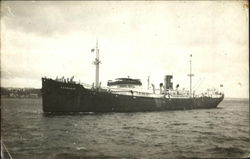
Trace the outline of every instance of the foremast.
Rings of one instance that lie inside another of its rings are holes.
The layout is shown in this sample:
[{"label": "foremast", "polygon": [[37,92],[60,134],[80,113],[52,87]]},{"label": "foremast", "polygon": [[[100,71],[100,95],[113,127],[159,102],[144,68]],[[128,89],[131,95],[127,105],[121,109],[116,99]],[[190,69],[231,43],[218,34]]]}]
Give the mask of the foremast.
[{"label": "foremast", "polygon": [[98,89],[100,87],[99,82],[99,66],[101,62],[99,59],[99,52],[98,43],[98,39],[96,42],[96,48],[91,50],[91,52],[95,52],[96,53],[96,57],[94,62],[92,63],[95,65],[96,65],[95,82],[95,88]]}]

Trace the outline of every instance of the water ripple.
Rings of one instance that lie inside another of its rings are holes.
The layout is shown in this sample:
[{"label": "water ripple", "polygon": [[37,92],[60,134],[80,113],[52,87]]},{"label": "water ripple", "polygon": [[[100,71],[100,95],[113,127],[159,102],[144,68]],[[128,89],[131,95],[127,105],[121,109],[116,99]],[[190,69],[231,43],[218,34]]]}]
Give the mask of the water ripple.
[{"label": "water ripple", "polygon": [[201,158],[205,157],[210,158],[220,158],[233,157],[237,158],[249,156],[250,152],[249,127],[249,101],[223,101],[217,109],[155,112],[133,113],[67,113],[57,114],[49,113],[43,114],[41,109],[42,105],[41,99],[2,99],[2,138],[4,143],[14,158],[49,158],[53,159],[98,158],[115,158],[129,158],[143,159],[150,158]]}]

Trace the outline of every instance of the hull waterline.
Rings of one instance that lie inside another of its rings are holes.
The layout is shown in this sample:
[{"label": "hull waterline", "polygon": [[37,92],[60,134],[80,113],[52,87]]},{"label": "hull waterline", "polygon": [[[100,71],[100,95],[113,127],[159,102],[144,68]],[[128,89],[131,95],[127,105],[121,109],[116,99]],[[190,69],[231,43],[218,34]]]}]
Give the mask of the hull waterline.
[{"label": "hull waterline", "polygon": [[74,83],[68,83],[60,82],[50,79],[42,78],[42,91],[43,111],[46,112],[134,112],[155,111],[174,110],[197,109],[201,109],[216,108],[221,101],[223,100],[224,96],[218,97],[208,97],[186,98],[179,98],[157,97],[137,96],[132,94],[128,95],[116,94],[106,90],[87,89],[83,85]]}]

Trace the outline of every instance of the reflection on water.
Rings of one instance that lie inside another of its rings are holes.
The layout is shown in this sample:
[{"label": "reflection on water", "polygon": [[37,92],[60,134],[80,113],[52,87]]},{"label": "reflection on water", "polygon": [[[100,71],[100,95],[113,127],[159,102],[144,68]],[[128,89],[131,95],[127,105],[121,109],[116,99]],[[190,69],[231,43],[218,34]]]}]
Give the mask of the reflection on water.
[{"label": "reflection on water", "polygon": [[181,158],[206,157],[210,158],[227,157],[245,157],[250,156],[249,127],[249,102],[237,100],[231,101],[224,101],[215,109],[154,112],[132,113],[83,113],[61,114],[44,114],[42,111],[42,103],[41,99],[2,99],[2,137],[4,143],[14,158],[73,158],[168,158],[172,157]]}]

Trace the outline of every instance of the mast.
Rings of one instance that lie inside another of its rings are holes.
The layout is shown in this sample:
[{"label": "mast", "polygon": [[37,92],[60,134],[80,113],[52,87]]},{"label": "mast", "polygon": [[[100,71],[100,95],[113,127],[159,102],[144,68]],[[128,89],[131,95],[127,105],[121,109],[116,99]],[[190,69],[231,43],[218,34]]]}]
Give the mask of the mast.
[{"label": "mast", "polygon": [[190,93],[190,98],[192,98],[193,97],[192,92],[192,76],[194,76],[194,74],[192,74],[192,53],[190,56],[190,62],[189,60],[190,64],[190,74],[187,75],[190,77],[190,92],[189,95]]},{"label": "mast", "polygon": [[95,49],[96,55],[95,62],[94,60],[93,64],[96,65],[96,69],[95,80],[95,88],[98,89],[99,87],[99,65],[101,62],[99,59],[99,52],[98,43],[98,39],[96,42],[96,48]]}]

